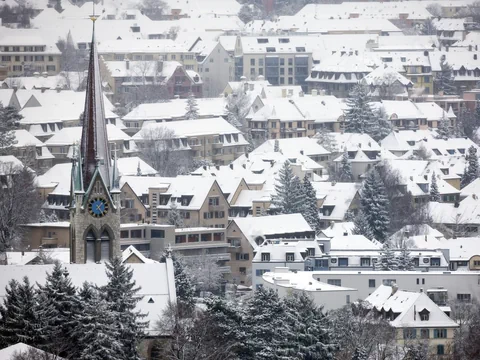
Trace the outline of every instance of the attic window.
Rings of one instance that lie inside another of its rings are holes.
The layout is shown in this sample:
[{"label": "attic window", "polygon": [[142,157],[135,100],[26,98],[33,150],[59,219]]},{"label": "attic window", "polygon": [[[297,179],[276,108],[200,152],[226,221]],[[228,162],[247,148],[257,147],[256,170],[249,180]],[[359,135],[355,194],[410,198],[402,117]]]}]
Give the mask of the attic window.
[{"label": "attic window", "polygon": [[407,141],[408,145],[413,146],[415,145],[415,141]]},{"label": "attic window", "polygon": [[423,310],[419,312],[421,322],[422,321],[429,321],[429,313],[430,313],[425,307]]},{"label": "attic window", "polygon": [[406,57],[401,57],[401,62],[406,62]]},{"label": "attic window", "polygon": [[447,149],[447,151],[450,155],[454,155],[455,154],[455,150],[453,149]]},{"label": "attic window", "polygon": [[296,52],[306,52],[306,51],[305,47],[296,47]]},{"label": "attic window", "polygon": [[464,148],[463,148],[456,149],[459,151],[459,153],[464,154],[465,154],[465,149]]},{"label": "attic window", "polygon": [[154,303],[154,301],[152,297],[150,297],[150,300],[149,298],[148,303],[151,303],[149,304]]},{"label": "attic window", "polygon": [[268,52],[276,52],[276,48],[274,47],[267,47],[266,50]]},{"label": "attic window", "polygon": [[258,38],[257,41],[257,43],[261,44],[268,43],[269,41],[268,39],[264,38]]},{"label": "attic window", "polygon": [[441,154],[441,152],[437,149],[432,149],[432,150],[435,154],[440,156]]},{"label": "attic window", "polygon": [[289,43],[290,41],[290,39],[288,38],[279,38],[279,43]]}]

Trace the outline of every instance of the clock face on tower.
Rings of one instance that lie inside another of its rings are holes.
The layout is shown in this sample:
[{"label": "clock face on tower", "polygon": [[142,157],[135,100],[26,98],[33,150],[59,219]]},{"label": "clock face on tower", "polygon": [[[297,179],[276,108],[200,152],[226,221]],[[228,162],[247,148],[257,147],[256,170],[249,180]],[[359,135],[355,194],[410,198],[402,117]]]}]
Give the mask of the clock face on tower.
[{"label": "clock face on tower", "polygon": [[90,214],[92,216],[97,218],[105,216],[107,213],[109,208],[108,204],[106,200],[100,197],[97,197],[90,200],[88,206],[88,210]]}]

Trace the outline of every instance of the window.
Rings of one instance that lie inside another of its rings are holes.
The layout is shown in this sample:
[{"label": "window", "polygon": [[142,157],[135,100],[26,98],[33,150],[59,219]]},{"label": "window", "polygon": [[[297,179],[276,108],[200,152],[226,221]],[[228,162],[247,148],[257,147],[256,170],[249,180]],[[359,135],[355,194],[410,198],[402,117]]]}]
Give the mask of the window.
[{"label": "window", "polygon": [[120,237],[123,238],[128,238],[129,236],[129,231],[127,230],[122,230],[120,233]]},{"label": "window", "polygon": [[260,60],[259,58],[258,64],[261,68],[262,67],[264,66],[264,60],[262,57]]},{"label": "window", "polygon": [[138,230],[131,230],[131,238],[142,238],[142,232],[139,228]]},{"label": "window", "polygon": [[219,197],[210,197],[209,200],[209,205],[214,206],[218,206],[219,204]]},{"label": "window", "polygon": [[369,288],[376,288],[376,280],[374,279],[369,279]]},{"label": "window", "polygon": [[259,269],[257,270],[256,271],[256,276],[261,276],[265,273],[270,271],[266,269]]},{"label": "window", "polygon": [[434,338],[447,338],[447,329],[434,329]]},{"label": "window", "polygon": [[406,339],[415,339],[416,337],[416,329],[407,328],[403,330],[403,338]]},{"label": "window", "polygon": [[18,72],[22,71],[22,68],[24,68],[20,65],[13,65],[13,70],[14,72]]},{"label": "window", "polygon": [[2,56],[1,59],[3,62],[11,61],[11,56]]},{"label": "window", "polygon": [[291,262],[295,261],[295,254],[293,253],[286,253],[286,260],[287,262]]},{"label": "window", "polygon": [[341,286],[341,279],[328,279],[327,282],[328,284],[336,286]]},{"label": "window", "polygon": [[19,56],[15,56],[15,60],[16,62],[20,62],[21,61],[21,57]]},{"label": "window", "polygon": [[289,85],[293,85],[293,78],[291,77],[288,78],[288,83]]},{"label": "window", "polygon": [[285,64],[285,59],[283,58],[278,59],[280,60],[280,66],[284,66]]},{"label": "window", "polygon": [[383,285],[388,286],[392,286],[392,284],[396,284],[396,279],[383,279],[382,281]]},{"label": "window", "polygon": [[371,262],[370,263],[370,258],[361,258],[361,266],[370,266]]},{"label": "window", "polygon": [[426,83],[430,82],[430,77],[428,76],[424,76],[424,82]]},{"label": "window", "polygon": [[423,310],[419,312],[421,322],[422,321],[428,321],[429,319],[429,313],[430,313],[427,309],[423,309]]},{"label": "window", "polygon": [[165,238],[165,231],[163,230],[153,230],[152,228],[151,233],[151,237],[154,238]]},{"label": "window", "polygon": [[431,258],[430,262],[432,267],[439,267],[440,265],[440,258]]},{"label": "window", "polygon": [[338,265],[342,267],[347,267],[348,265],[348,258],[339,258],[338,261]]},{"label": "window", "polygon": [[470,302],[471,300],[471,294],[457,294],[457,300],[465,302]]},{"label": "window", "polygon": [[239,267],[239,271],[241,275],[246,275],[246,267]]},{"label": "window", "polygon": [[437,345],[437,355],[443,355],[445,354],[444,345]]},{"label": "window", "polygon": [[261,256],[261,260],[264,261],[270,261],[270,253],[262,253]]},{"label": "window", "polygon": [[421,339],[429,339],[429,329],[421,329],[420,331],[420,335]]},{"label": "window", "polygon": [[274,47],[267,47],[266,50],[266,52],[276,52],[276,48]]},{"label": "window", "polygon": [[236,260],[239,261],[249,260],[249,254],[247,253],[236,253]]},{"label": "window", "polygon": [[253,58],[251,59],[250,60],[250,66],[255,66],[255,59]]}]

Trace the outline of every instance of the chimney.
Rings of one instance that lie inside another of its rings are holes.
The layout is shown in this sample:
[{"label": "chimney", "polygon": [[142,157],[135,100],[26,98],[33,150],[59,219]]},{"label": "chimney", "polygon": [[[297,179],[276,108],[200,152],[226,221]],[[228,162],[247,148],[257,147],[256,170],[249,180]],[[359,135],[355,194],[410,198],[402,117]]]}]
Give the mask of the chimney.
[{"label": "chimney", "polygon": [[300,90],[299,97],[304,97],[304,93],[305,92],[301,91]]},{"label": "chimney", "polygon": [[244,84],[244,92],[247,92],[249,88],[249,85],[246,81]]},{"label": "chimney", "polygon": [[398,285],[395,283],[393,283],[392,286],[392,291],[391,296],[393,296],[398,290]]},{"label": "chimney", "polygon": [[163,59],[159,59],[157,62],[157,72],[160,74],[162,74],[164,66]]},{"label": "chimney", "polygon": [[129,59],[126,58],[125,61],[126,69],[129,70]]},{"label": "chimney", "polygon": [[283,89],[285,88],[281,89],[282,94],[282,98],[286,98],[287,96],[287,89]]},{"label": "chimney", "polygon": [[46,78],[48,77],[48,72],[43,72],[42,75],[45,79]]},{"label": "chimney", "polygon": [[313,96],[317,96],[318,95],[318,91],[316,89],[312,89],[311,95]]},{"label": "chimney", "polygon": [[471,52],[473,48],[473,46],[471,45],[468,46],[468,51],[470,51]]},{"label": "chimney", "polygon": [[40,77],[40,73],[38,72],[34,72],[34,76],[35,78],[39,78]]},{"label": "chimney", "polygon": [[293,89],[289,89],[288,92],[288,97],[292,97],[293,95]]},{"label": "chimney", "polygon": [[446,52],[449,52],[449,47],[447,44],[445,47]]}]

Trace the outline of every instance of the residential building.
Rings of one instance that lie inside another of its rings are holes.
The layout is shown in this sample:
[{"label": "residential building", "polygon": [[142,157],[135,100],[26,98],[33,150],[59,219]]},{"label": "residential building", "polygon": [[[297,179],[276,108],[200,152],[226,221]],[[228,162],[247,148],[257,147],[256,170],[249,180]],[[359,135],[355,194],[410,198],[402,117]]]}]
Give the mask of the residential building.
[{"label": "residential building", "polygon": [[399,351],[403,351],[409,344],[425,342],[428,344],[428,352],[430,356],[438,356],[442,357],[452,354],[452,344],[455,332],[459,325],[446,314],[443,309],[436,304],[424,291],[416,292],[401,290],[394,284],[390,286],[381,285],[369,296],[364,300],[373,306],[373,310],[376,315],[389,321],[390,325],[395,329],[396,341]]},{"label": "residential building", "polygon": [[[24,168],[24,164],[18,159],[12,155],[4,155],[0,157],[0,186],[3,188],[11,188],[18,172]],[[34,171],[28,168],[33,173]]]},{"label": "residential building", "polygon": [[[298,240],[315,239],[315,233],[305,220],[301,214],[289,214],[287,215],[276,215],[259,217],[241,218],[233,218],[228,225],[227,230],[227,240],[231,247],[232,257],[228,264],[231,268],[231,277],[226,279],[236,284],[250,285],[249,275],[252,269],[252,260],[258,251],[259,246],[268,241],[280,239]],[[266,261],[270,255],[266,253],[260,260]]]},{"label": "residential building", "polygon": [[432,219],[433,224],[438,227],[440,226],[447,233],[452,236],[459,237],[472,236],[476,237],[478,234],[480,224],[479,220],[480,216],[478,208],[479,199],[476,193],[468,196],[460,202],[452,203],[443,203],[431,202],[429,205],[429,209]]},{"label": "residential building", "polygon": [[456,43],[464,40],[467,33],[465,25],[467,19],[463,18],[440,18],[438,19],[433,19],[432,22],[437,33],[440,42],[445,46],[450,46]]},{"label": "residential building", "polygon": [[146,258],[160,261],[162,255],[168,244],[173,242],[175,235],[175,226],[166,224],[165,225],[141,223],[130,223],[128,224],[121,224],[120,233],[120,239],[121,249],[124,253],[128,248],[132,247]]},{"label": "residential building", "polygon": [[166,98],[173,98],[176,96],[183,98],[187,97],[192,93],[197,98],[202,97],[202,80],[198,73],[193,70],[186,70],[184,66],[176,61],[131,61],[127,59],[123,61],[103,61],[102,63],[106,81],[108,84],[113,102],[118,102],[125,104],[132,102],[142,103],[149,99],[152,95],[152,91],[159,93],[164,92],[163,96]]},{"label": "residential building", "polygon": [[[5,66],[8,70],[7,76],[31,76],[35,73],[46,73],[49,75],[54,75],[60,72],[60,63],[61,53],[55,44],[48,39],[41,36],[37,30],[31,29],[9,29],[2,26],[2,36],[0,36],[0,65]],[[2,76],[1,80],[5,79]]]},{"label": "residential building", "polygon": [[27,241],[24,245],[33,250],[53,248],[69,248],[70,242],[70,223],[67,221],[60,221],[58,222],[32,223],[22,226],[27,232],[28,236],[26,236]]},{"label": "residential building", "polygon": [[[204,159],[209,160],[219,165],[227,164],[244,154],[248,143],[240,131],[225,120],[220,118],[212,118],[166,122],[160,123],[151,123],[144,125],[140,131],[135,134],[132,138],[140,149],[148,145],[148,140],[164,140],[169,148],[175,149],[181,151],[192,151],[194,159]],[[158,133],[164,133],[163,138],[158,139]]]},{"label": "residential building", "polygon": [[430,59],[432,70],[434,75],[441,71],[441,66],[440,66],[442,59],[450,65],[453,70],[454,84],[461,92],[471,90],[477,87],[477,85],[480,80],[480,61],[479,56],[480,54],[477,50],[473,51],[471,47],[469,51],[439,51],[430,53]]},{"label": "residential building", "polygon": [[379,66],[360,80],[361,84],[368,87],[369,91],[369,96],[375,99],[385,100],[388,99],[393,99],[397,96],[408,96],[413,84],[411,81],[399,73],[394,69],[385,64],[383,67]]},{"label": "residential building", "polygon": [[306,91],[306,86],[305,79],[307,78],[312,65],[312,48],[310,45],[313,39],[303,36],[292,36],[242,37],[238,36],[235,48],[235,79],[238,81],[243,76],[248,79],[254,80],[259,76],[264,76],[267,81],[272,85],[301,85]]},{"label": "residential building", "polygon": [[14,131],[15,138],[16,142],[13,146],[13,155],[32,168],[40,175],[52,167],[53,163],[54,157],[46,145],[39,140],[27,131],[19,129]]}]

